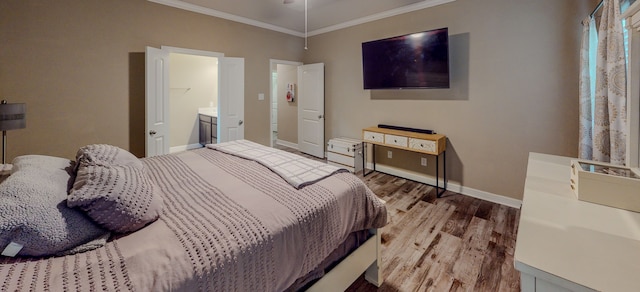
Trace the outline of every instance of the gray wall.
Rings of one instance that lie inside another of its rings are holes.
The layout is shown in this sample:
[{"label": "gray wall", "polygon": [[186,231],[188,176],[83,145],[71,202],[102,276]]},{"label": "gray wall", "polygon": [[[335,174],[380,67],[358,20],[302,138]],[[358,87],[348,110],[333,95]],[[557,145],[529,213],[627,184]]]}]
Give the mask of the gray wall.
[{"label": "gray wall", "polygon": [[[341,136],[361,137],[361,129],[381,123],[434,130],[448,137],[447,164],[450,182],[474,189],[518,199],[522,198],[528,153],[532,151],[571,156],[577,156],[578,134],[578,80],[581,27],[580,21],[595,7],[597,1],[569,0],[458,0],[451,3],[312,37],[309,41],[309,49],[304,59],[305,63],[324,62],[326,66],[326,138]],[[361,47],[362,42],[442,27],[448,27],[450,36],[450,62],[452,83],[450,89],[376,91],[363,89],[362,78]],[[433,167],[419,167],[420,156],[394,150],[393,160],[386,159],[386,150],[378,151],[378,163],[433,175]],[[429,165],[436,163],[430,158]]]}]

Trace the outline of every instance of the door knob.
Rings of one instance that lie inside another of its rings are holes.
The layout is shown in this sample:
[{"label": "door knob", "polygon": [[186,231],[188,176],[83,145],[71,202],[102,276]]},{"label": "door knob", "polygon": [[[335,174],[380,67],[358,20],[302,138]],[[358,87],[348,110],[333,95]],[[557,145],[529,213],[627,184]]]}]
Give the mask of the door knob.
[{"label": "door knob", "polygon": [[323,115],[320,115],[319,114],[318,119],[322,119],[323,117]]},{"label": "door knob", "polygon": [[239,126],[241,126],[243,124],[243,120],[239,120],[238,125]]},{"label": "door knob", "polygon": [[157,132],[154,130],[150,130],[149,133],[150,136],[154,136]]}]

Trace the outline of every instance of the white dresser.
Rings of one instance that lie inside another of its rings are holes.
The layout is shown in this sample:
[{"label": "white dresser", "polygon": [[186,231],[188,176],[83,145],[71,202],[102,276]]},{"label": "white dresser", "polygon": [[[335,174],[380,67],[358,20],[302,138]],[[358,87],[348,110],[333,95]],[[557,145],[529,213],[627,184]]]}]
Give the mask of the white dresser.
[{"label": "white dresser", "polygon": [[572,158],[532,153],[529,158],[515,252],[515,268],[521,272],[521,291],[640,291],[640,213],[595,204],[578,200],[570,187],[570,162]]}]

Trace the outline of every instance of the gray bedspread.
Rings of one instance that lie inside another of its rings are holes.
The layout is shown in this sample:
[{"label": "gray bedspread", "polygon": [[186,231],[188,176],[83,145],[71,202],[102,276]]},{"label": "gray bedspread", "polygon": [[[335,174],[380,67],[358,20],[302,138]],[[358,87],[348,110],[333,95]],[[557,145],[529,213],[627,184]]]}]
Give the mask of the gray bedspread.
[{"label": "gray bedspread", "polygon": [[259,163],[205,148],[171,155],[149,158],[142,160],[152,180],[160,188],[165,207],[159,220],[136,232],[111,240],[102,248],[74,255],[39,259],[0,257],[0,287],[0,291],[208,291],[282,291],[318,266],[351,232],[384,226],[386,219],[386,208],[357,177],[349,173],[338,173],[298,190]]}]

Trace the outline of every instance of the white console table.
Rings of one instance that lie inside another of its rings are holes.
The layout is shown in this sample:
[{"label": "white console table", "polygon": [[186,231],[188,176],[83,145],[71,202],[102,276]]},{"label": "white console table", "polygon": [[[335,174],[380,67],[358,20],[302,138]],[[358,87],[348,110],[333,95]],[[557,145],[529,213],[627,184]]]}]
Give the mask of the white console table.
[{"label": "white console table", "polygon": [[521,291],[640,291],[640,213],[614,208],[577,200],[570,187],[570,162],[571,158],[531,153],[529,158],[515,251],[515,268],[521,272]]}]

